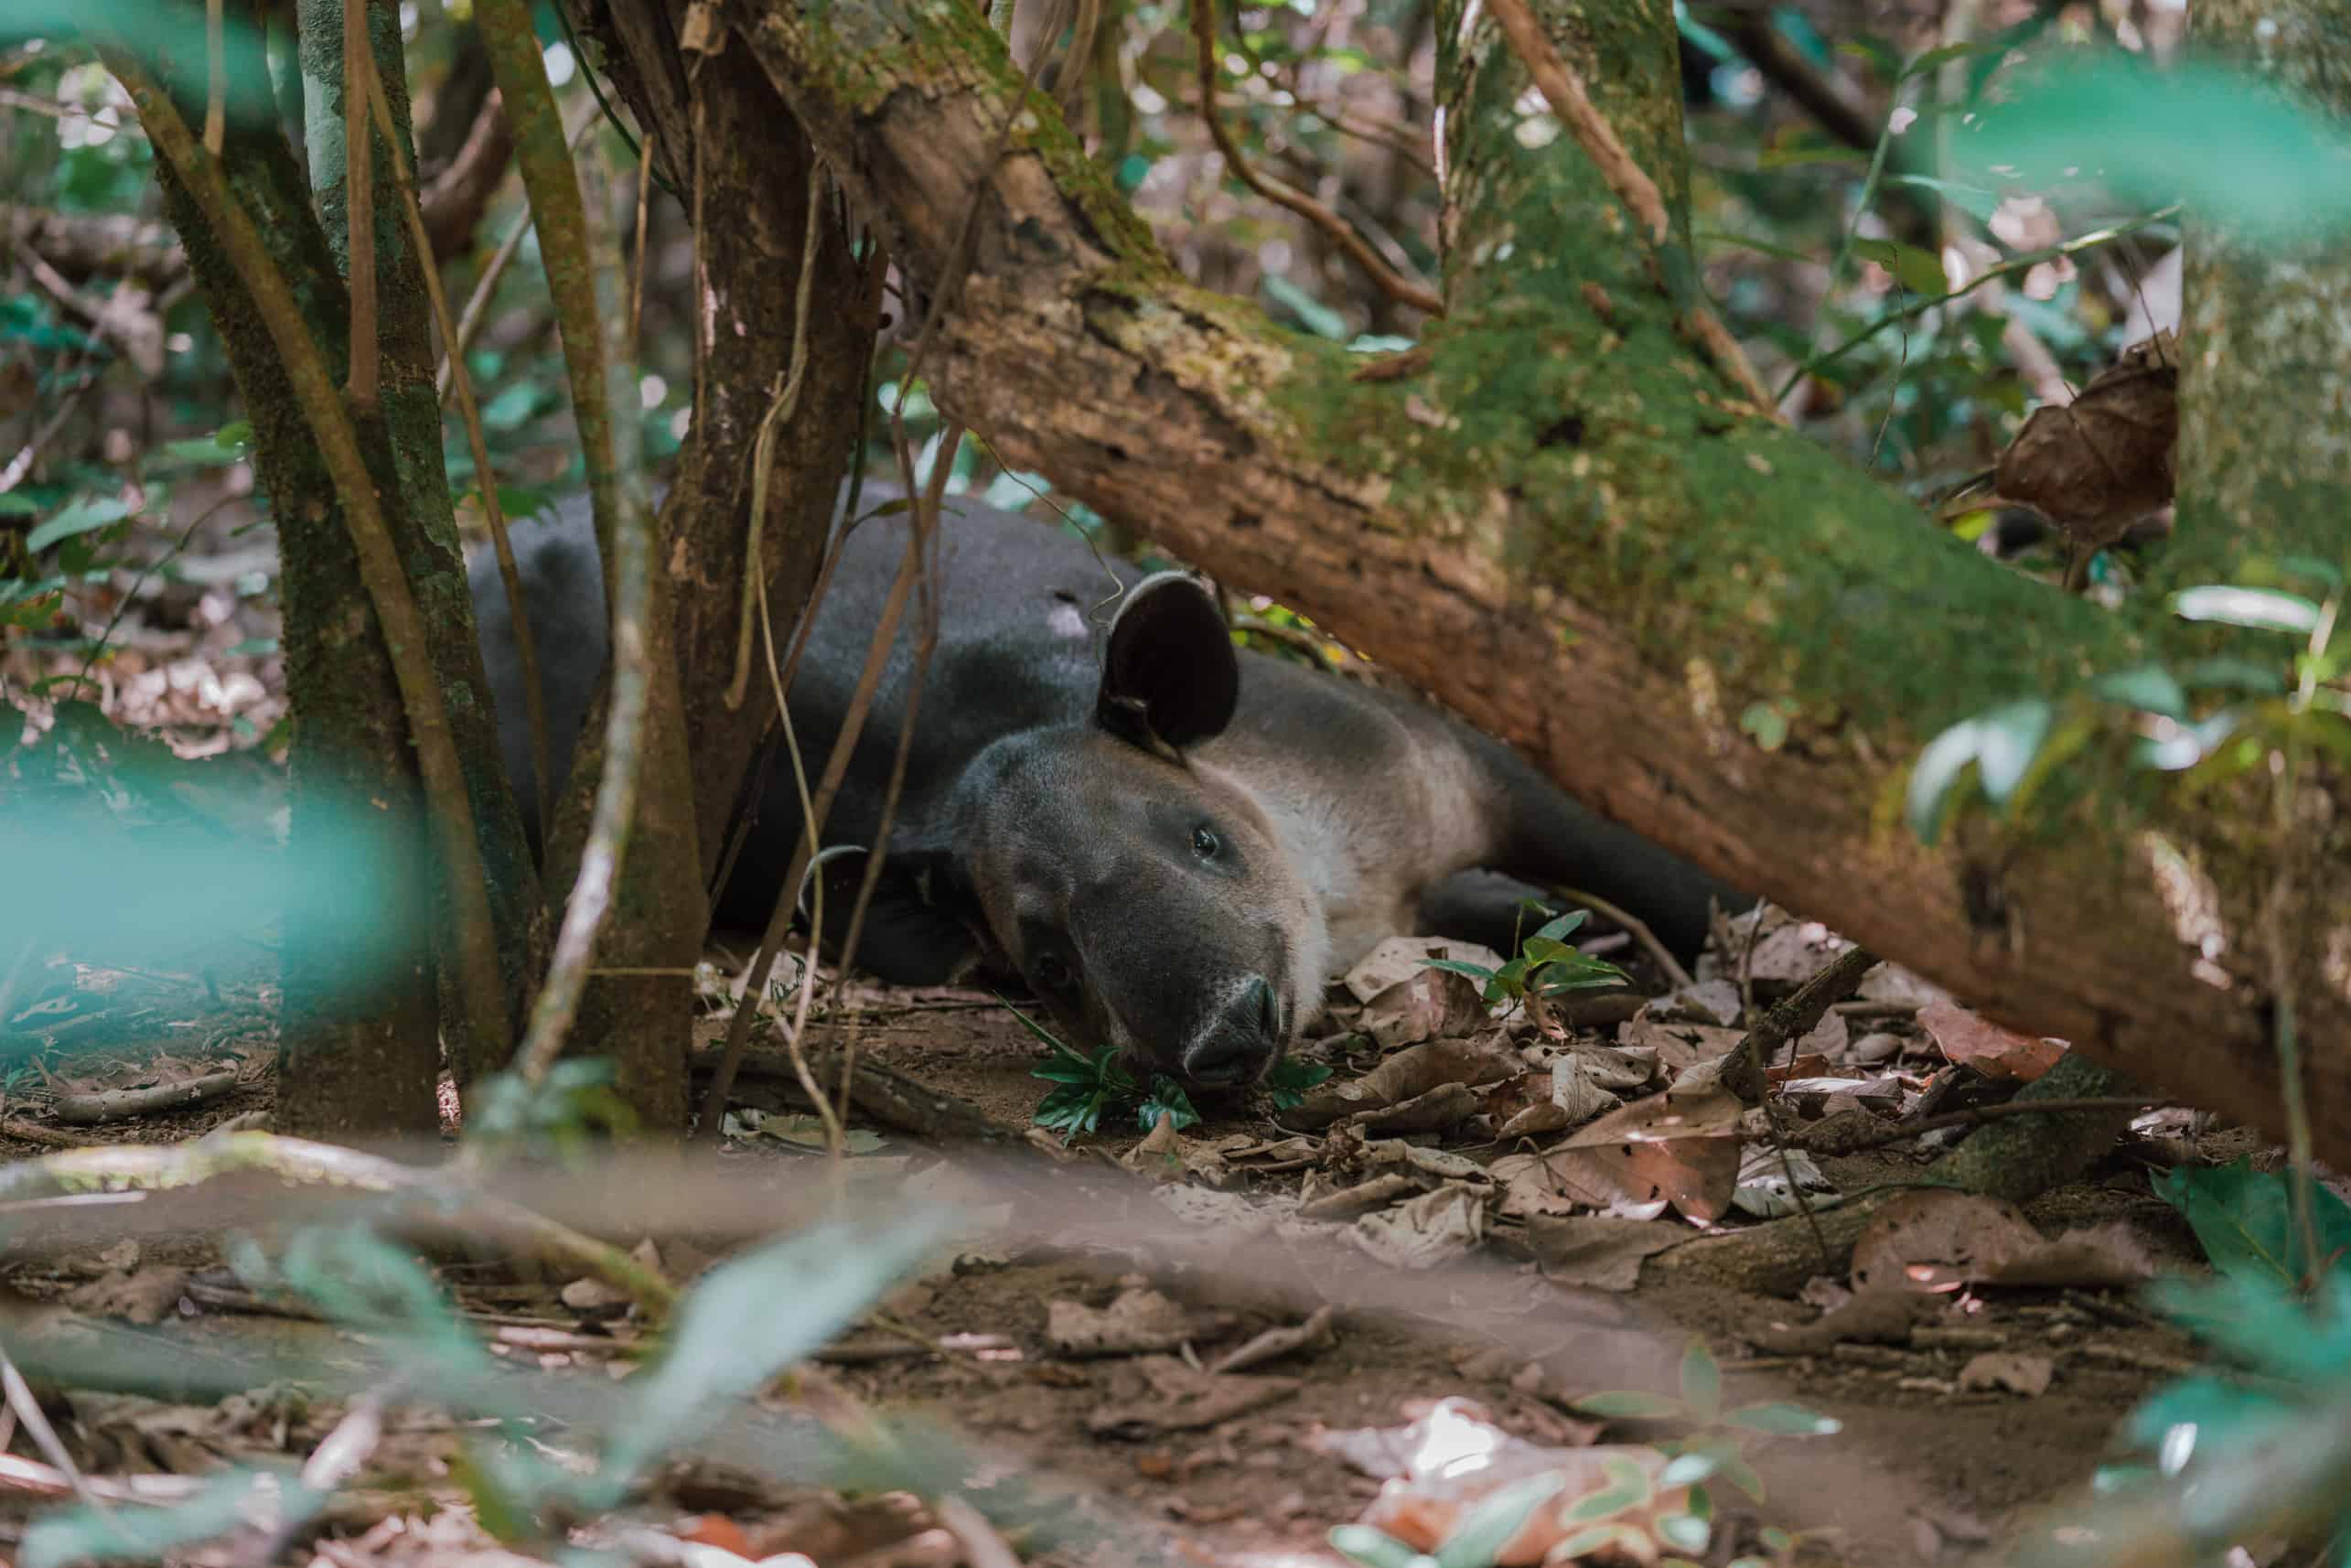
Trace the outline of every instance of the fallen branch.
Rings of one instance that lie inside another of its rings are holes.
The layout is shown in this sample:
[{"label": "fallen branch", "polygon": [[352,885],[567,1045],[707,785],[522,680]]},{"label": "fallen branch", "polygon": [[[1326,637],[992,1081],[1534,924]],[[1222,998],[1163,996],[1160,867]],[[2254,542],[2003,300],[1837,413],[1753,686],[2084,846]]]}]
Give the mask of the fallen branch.
[{"label": "fallen branch", "polygon": [[226,1096],[238,1086],[242,1075],[232,1069],[194,1079],[145,1087],[64,1095],[54,1102],[53,1111],[58,1121],[73,1125],[102,1124],[189,1107]]},{"label": "fallen branch", "polygon": [[259,1132],[244,1132],[168,1145],[117,1144],[84,1148],[0,1166],[0,1202],[47,1197],[51,1190],[137,1192],[183,1189],[236,1172],[260,1172],[294,1183],[422,1200],[402,1211],[403,1225],[452,1230],[471,1240],[499,1240],[530,1259],[589,1274],[627,1295],[648,1316],[665,1316],[676,1303],[676,1292],[660,1273],[640,1263],[624,1251],[481,1190],[476,1184],[439,1170],[414,1167],[332,1144]]}]

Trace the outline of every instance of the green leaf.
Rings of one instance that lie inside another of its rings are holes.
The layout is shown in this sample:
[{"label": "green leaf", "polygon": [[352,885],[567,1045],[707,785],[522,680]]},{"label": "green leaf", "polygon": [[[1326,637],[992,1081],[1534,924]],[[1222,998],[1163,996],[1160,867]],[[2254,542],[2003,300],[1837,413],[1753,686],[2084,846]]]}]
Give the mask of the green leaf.
[{"label": "green leaf", "polygon": [[1652,1552],[1651,1544],[1644,1533],[1626,1524],[1606,1521],[1573,1533],[1552,1548],[1546,1561],[1571,1561],[1588,1556],[1606,1547],[1617,1547],[1631,1562],[1646,1561]]},{"label": "green leaf", "polygon": [[1796,1436],[1829,1436],[1842,1429],[1840,1420],[1816,1412],[1801,1405],[1782,1402],[1766,1402],[1736,1408],[1726,1412],[1722,1419],[1726,1425],[1766,1434]]},{"label": "green leaf", "polygon": [[1365,1568],[1435,1568],[1436,1560],[1423,1555],[1404,1543],[1369,1526],[1351,1523],[1333,1527],[1327,1538],[1333,1548]]},{"label": "green leaf", "polygon": [[1927,251],[1886,241],[1863,239],[1853,242],[1854,253],[1887,268],[1908,291],[1929,297],[1938,297],[1949,292],[1950,285],[1939,260]]},{"label": "green leaf", "polygon": [[155,1509],[71,1508],[45,1513],[26,1530],[18,1561],[22,1568],[65,1568],[66,1564],[89,1561],[156,1562],[182,1548],[227,1534],[245,1524],[247,1509],[257,1502],[256,1488],[272,1482],[268,1495],[274,1515],[288,1529],[297,1529],[324,1507],[330,1495],[304,1486],[289,1476],[274,1476],[255,1469],[237,1469],[206,1479],[195,1493],[181,1502]]},{"label": "green leaf", "polygon": [[255,638],[243,639],[229,648],[225,652],[231,657],[265,657],[276,655],[280,650],[279,639],[273,638]]},{"label": "green leaf", "polygon": [[882,1297],[946,1232],[941,1215],[901,1210],[883,1222],[830,1222],[730,1260],[706,1273],[681,1308],[663,1359],[628,1385],[636,1396],[627,1419],[615,1423],[606,1455],[605,1479],[614,1488],[626,1487],[638,1470],[722,1418],[733,1403],[758,1391],[785,1368],[816,1351]]},{"label": "green leaf", "polygon": [[2207,585],[2183,590],[2174,595],[2170,605],[2175,614],[2190,621],[2213,622],[2306,636],[2316,628],[2322,612],[2318,604],[2305,597],[2280,591],[2224,585]]},{"label": "green leaf", "polygon": [[1723,1456],[1712,1449],[1693,1449],[1674,1455],[1660,1476],[1658,1484],[1659,1491],[1669,1491],[1699,1484],[1717,1473],[1723,1466]]},{"label": "green leaf", "polygon": [[1673,1513],[1661,1516],[1655,1521],[1655,1532],[1665,1544],[1685,1552],[1702,1554],[1711,1541],[1712,1528],[1708,1520],[1689,1513]]},{"label": "green leaf", "polygon": [[1497,972],[1488,968],[1462,961],[1444,959],[1425,959],[1421,961],[1422,967],[1463,975],[1480,982],[1491,981]]},{"label": "green leaf", "polygon": [[1531,1477],[1497,1489],[1471,1510],[1440,1544],[1434,1559],[1438,1568],[1488,1568],[1540,1508],[1562,1489],[1565,1477],[1554,1473]]},{"label": "green leaf", "polygon": [[31,531],[24,544],[28,553],[38,553],[55,543],[119,521],[130,514],[128,506],[119,499],[110,498],[83,498],[73,501]]},{"label": "green leaf", "polygon": [[1268,272],[1261,277],[1261,285],[1274,301],[1291,312],[1309,333],[1334,342],[1344,342],[1350,334],[1347,321],[1341,313],[1326,306],[1278,273]]},{"label": "green leaf", "polygon": [[2185,722],[2190,718],[2189,700],[2179,680],[2160,665],[2148,665],[2099,676],[2090,683],[2090,691],[2095,697]]},{"label": "green leaf", "polygon": [[1979,717],[1977,759],[1980,782],[1993,805],[2004,805],[2025,778],[2049,733],[2055,714],[2053,703],[2034,697],[2006,703]]},{"label": "green leaf", "polygon": [[1582,1397],[1571,1402],[1570,1408],[1580,1413],[1608,1419],[1637,1419],[1686,1418],[1689,1412],[1683,1402],[1671,1397],[1640,1391],[1612,1391]]},{"label": "green leaf", "polygon": [[1605,1485],[1581,1498],[1561,1513],[1562,1523],[1581,1524],[1602,1520],[1632,1509],[1643,1507],[1652,1500],[1654,1495],[1648,1474],[1634,1461],[1620,1455],[1603,1459]]},{"label": "green leaf", "polygon": [[1925,746],[1913,765],[1905,790],[1905,819],[1915,836],[1930,848],[1938,843],[1963,774],[1976,760],[1978,736],[1976,720],[1965,720],[1944,730]]},{"label": "green leaf", "polygon": [[1973,170],[2041,188],[2096,178],[2125,201],[2152,208],[2179,199],[2205,220],[2246,231],[2248,239],[2339,230],[2351,216],[2351,165],[2342,127],[2263,79],[2192,58],[2156,70],[2135,56],[2110,50],[2063,52],[2028,81],[2014,82],[2005,102],[1984,111],[1974,134],[1956,138],[1961,161]]},{"label": "green leaf", "polygon": [[1139,1116],[1145,1132],[1154,1130],[1162,1114],[1171,1117],[1177,1132],[1199,1123],[1200,1118],[1182,1089],[1170,1078],[1155,1075],[1151,1081],[1148,1094],[1140,1107]]},{"label": "green leaf", "polygon": [[1683,1400],[1692,1419],[1702,1423],[1712,1423],[1720,1409],[1722,1380],[1720,1364],[1703,1339],[1693,1338],[1686,1348],[1680,1368],[1680,1382]]},{"label": "green leaf", "polygon": [[2191,688],[2237,690],[2258,695],[2282,695],[2290,685],[2281,668],[2236,658],[2216,657],[2191,662],[2179,671],[2180,680]]},{"label": "green leaf", "polygon": [[1577,909],[1552,918],[1532,934],[1536,938],[1551,940],[1562,941],[1583,925],[1591,916],[1588,910]]},{"label": "green leaf", "polygon": [[[2175,1167],[2155,1173],[2151,1184],[2155,1195],[2180,1212],[2204,1247],[2215,1269],[2231,1278],[2284,1287],[2297,1286],[2307,1265],[2292,1212],[2291,1172],[2256,1170],[2246,1157],[2222,1168]],[[2312,1197],[2322,1259],[2351,1248],[2351,1207],[2323,1185],[2314,1185]]]},{"label": "green leaf", "polygon": [[1044,1097],[1032,1113],[1032,1123],[1047,1130],[1074,1133],[1090,1133],[1097,1131],[1104,1097],[1099,1090],[1085,1085],[1070,1085],[1053,1090]]}]

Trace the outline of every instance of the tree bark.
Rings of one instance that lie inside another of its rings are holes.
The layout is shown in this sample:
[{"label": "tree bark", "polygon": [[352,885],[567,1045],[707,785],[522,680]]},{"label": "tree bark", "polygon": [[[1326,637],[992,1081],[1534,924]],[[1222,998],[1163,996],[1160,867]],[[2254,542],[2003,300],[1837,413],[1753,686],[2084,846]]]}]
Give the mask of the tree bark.
[{"label": "tree bark", "polygon": [[[544,963],[549,933],[539,883],[503,765],[447,483],[429,298],[403,218],[391,154],[371,133],[374,174],[372,209],[382,420],[392,443],[405,520],[399,535],[402,562],[428,624],[450,629],[432,649],[465,770],[489,889],[510,1020],[519,1029],[525,1004]],[[349,236],[342,39],[343,0],[301,0],[300,50],[311,186],[328,249],[347,277]],[[373,57],[398,133],[407,144],[409,99],[397,7],[387,0],[370,0],[368,23]],[[463,1011],[447,982],[452,966],[443,962],[443,1012],[460,1079],[469,1081],[483,1067],[464,1046]],[[436,930],[455,932],[443,898]],[[413,170],[413,145],[403,146]]]},{"label": "tree bark", "polygon": [[[360,888],[317,887],[315,898],[381,897],[381,908],[292,909],[285,919],[278,1115],[284,1128],[317,1137],[435,1131],[438,1120],[434,1090],[439,1058],[429,915],[435,879],[404,706],[361,580],[349,532],[308,423],[247,292],[192,199],[159,161],[164,204],[215,320],[252,425],[257,472],[271,502],[280,541],[288,694],[298,720],[293,743],[290,837],[294,843],[349,848],[348,834],[372,831],[385,878]],[[274,216],[259,228],[331,365],[341,368],[348,352],[348,295],[310,204],[309,188],[276,124],[231,118],[222,156],[233,189],[251,210]],[[391,439],[381,417],[364,417],[358,428],[391,520],[405,513]],[[384,931],[385,961],[360,984],[336,933],[372,928]],[[231,28],[230,71],[251,82],[262,69],[256,32]],[[372,821],[348,809],[355,800],[376,806]],[[311,849],[320,865],[334,855]]]},{"label": "tree bark", "polygon": [[[694,803],[705,882],[717,868],[746,771],[776,711],[762,644],[755,642],[751,677],[739,703],[728,702],[742,628],[754,447],[790,371],[816,158],[803,130],[742,49],[729,49],[701,63],[699,92],[675,66],[678,7],[615,6],[590,19],[625,99],[651,134],[670,182],[711,217],[697,226],[695,416],[669,496],[678,651],[695,766]],[[880,303],[880,271],[860,265],[838,196],[817,217],[805,353],[797,403],[774,440],[759,541],[770,618],[782,646],[820,567],[841,481],[855,454],[859,395]]]},{"label": "tree bark", "polygon": [[[1272,328],[1250,306],[1188,289],[1039,94],[1020,102],[1021,80],[979,15],[953,0],[809,8],[730,0],[722,12],[891,242],[896,262],[931,298],[959,253],[972,268],[930,360],[938,401],[1004,454],[1232,581],[1277,596],[1519,746],[1580,799],[1723,876],[1816,917],[2017,1026],[2064,1036],[2098,1060],[2252,1122],[2280,1122],[2268,965],[2254,935],[2283,850],[2238,821],[2244,802],[2125,804],[2115,787],[2082,792],[2019,825],[1974,820],[1928,849],[1895,825],[1903,762],[1946,725],[2019,695],[2079,693],[2086,676],[2195,645],[2145,608],[2110,615],[2001,571],[1845,464],[1758,417],[1676,334],[1606,185],[1531,99],[1526,73],[1473,7],[1442,11],[1439,99],[1447,106],[1446,316],[1397,374],[1365,379],[1365,360]],[[1626,145],[1676,204],[1685,183],[1666,8],[1653,0],[1562,0],[1538,12]],[[2293,970],[2322,1153],[2351,1157],[2351,883],[2338,813],[2302,867],[2316,919]],[[2283,451],[2323,435],[2315,403],[2272,434]],[[2257,360],[2278,347],[2252,339],[2226,349]]]}]

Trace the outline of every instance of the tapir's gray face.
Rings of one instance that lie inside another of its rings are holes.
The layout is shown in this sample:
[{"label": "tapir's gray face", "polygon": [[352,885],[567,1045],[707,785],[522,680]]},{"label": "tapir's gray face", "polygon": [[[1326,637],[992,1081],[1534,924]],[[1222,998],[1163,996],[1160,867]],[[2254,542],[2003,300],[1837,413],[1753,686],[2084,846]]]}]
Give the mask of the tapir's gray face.
[{"label": "tapir's gray face", "polygon": [[1212,767],[1155,754],[1097,727],[1076,727],[1017,738],[993,771],[995,785],[982,809],[974,880],[983,915],[996,943],[1068,1034],[1089,1046],[1116,1045],[1140,1082],[1160,1073],[1200,1089],[1246,1085],[1259,1080],[1320,1004],[1325,952],[1321,913],[1262,811],[1248,792]]},{"label": "tapir's gray face", "polygon": [[1197,581],[1169,573],[1137,585],[1127,593],[1108,636],[1101,685],[1092,722],[1025,732],[996,742],[971,770],[964,852],[971,892],[997,946],[1079,1045],[1117,1045],[1141,1081],[1159,1073],[1200,1089],[1257,1082],[1320,1004],[1327,943],[1321,907],[1255,796],[1198,753],[1233,717],[1240,675],[1229,632],[1215,602]]}]

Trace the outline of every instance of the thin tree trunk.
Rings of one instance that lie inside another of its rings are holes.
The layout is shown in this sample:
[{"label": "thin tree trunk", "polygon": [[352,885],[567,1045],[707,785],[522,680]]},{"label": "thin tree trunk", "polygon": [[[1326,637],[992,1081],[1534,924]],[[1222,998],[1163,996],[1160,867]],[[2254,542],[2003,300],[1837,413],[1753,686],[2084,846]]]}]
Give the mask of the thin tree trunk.
[{"label": "thin tree trunk", "polygon": [[[1489,20],[1446,6],[1437,97],[1447,108],[1447,313],[1416,359],[1366,377],[1367,360],[1271,328],[1253,307],[1186,287],[1040,95],[1016,105],[1017,78],[979,14],[950,0],[806,8],[744,3],[728,9],[764,70],[891,239],[896,261],[933,298],[953,257],[973,268],[931,361],[940,405],[987,435],[1000,451],[1238,584],[1278,596],[1512,741],[1584,801],[1732,881],[1804,910],[2022,1027],[2060,1036],[2118,1069],[2265,1126],[2281,1118],[2269,963],[2254,934],[2286,849],[2256,825],[2250,799],[2124,809],[2116,782],[2013,826],[1974,819],[1930,850],[1902,832],[1896,808],[1908,757],[1945,726],[2017,696],[2079,693],[2085,676],[2197,646],[2147,603],[2110,615],[2006,573],[1948,539],[1857,470],[1758,416],[1676,330],[1606,183],[1544,113]],[[1540,18],[1638,162],[1677,205],[1685,179],[1666,7],[1650,0],[1542,5]],[[2293,967],[2321,1152],[2351,1157],[2350,865],[2339,811],[2297,859],[2317,918]],[[2333,413],[2314,400],[2268,433],[2281,452],[2326,438]],[[2273,538],[2341,545],[2313,520],[2279,519]],[[2205,349],[2261,362],[2284,346],[2240,338]]]},{"label": "thin tree trunk", "polygon": [[[510,1021],[519,1028],[524,1005],[544,962],[548,935],[543,902],[510,787],[505,778],[446,478],[429,298],[401,210],[391,156],[378,139],[373,150],[373,223],[382,420],[392,440],[406,520],[398,535],[402,562],[429,624],[450,633],[435,640],[434,659],[455,731],[487,872]],[[302,0],[300,48],[311,178],[325,234],[338,266],[348,274],[349,223],[342,41],[344,0]],[[396,4],[367,0],[372,57],[403,145],[410,143],[409,98]],[[499,1064],[478,1061],[467,1041],[445,951],[442,1006],[452,1062],[463,1082]],[[435,929],[452,933],[444,897]]]},{"label": "thin tree trunk", "polygon": [[[435,977],[427,923],[435,879],[404,706],[360,577],[349,530],[306,419],[248,294],[191,198],[159,161],[166,215],[179,234],[225,347],[253,429],[257,475],[272,501],[283,563],[284,647],[296,729],[293,746],[290,838],[325,865],[351,849],[349,834],[372,832],[385,881],[316,888],[319,901],[367,899],[373,908],[291,909],[285,921],[278,1113],[282,1127],[313,1136],[431,1132],[438,1123],[433,1087],[438,1066]],[[250,209],[276,217],[260,229],[331,365],[342,368],[348,343],[348,298],[324,234],[311,213],[309,187],[274,121],[231,116],[223,156],[233,189]],[[359,422],[366,454],[392,518],[404,514],[396,467],[381,419]],[[248,87],[263,79],[256,33],[231,28],[231,78]],[[334,934],[373,928],[384,933],[381,968],[358,968]],[[377,808],[355,815],[353,800]]]}]

